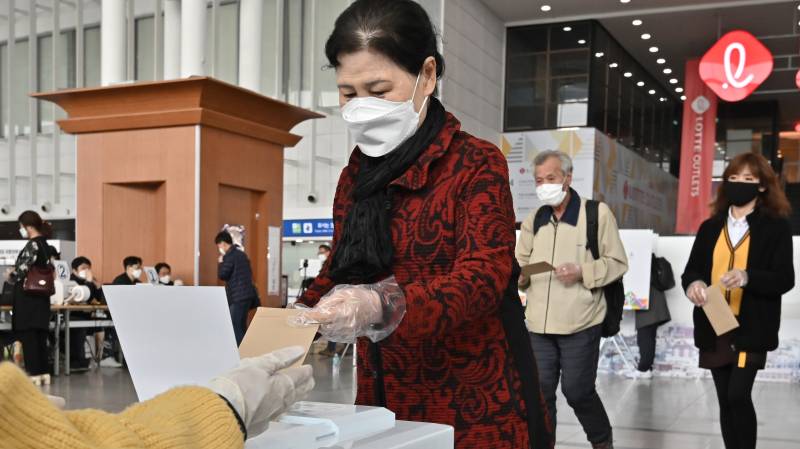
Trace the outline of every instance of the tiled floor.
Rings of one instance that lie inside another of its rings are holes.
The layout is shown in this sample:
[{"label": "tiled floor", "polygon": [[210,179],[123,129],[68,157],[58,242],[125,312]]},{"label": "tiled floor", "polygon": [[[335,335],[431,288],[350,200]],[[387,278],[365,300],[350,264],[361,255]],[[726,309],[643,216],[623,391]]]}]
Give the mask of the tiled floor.
[{"label": "tiled floor", "polygon": [[[718,412],[713,386],[709,380],[675,379],[658,378],[648,381],[637,381],[615,376],[603,376],[598,381],[599,389],[615,429],[615,444],[618,449],[724,449],[718,428]],[[800,385],[762,382],[756,384],[754,393],[759,423],[759,449],[800,449]],[[50,388],[50,393],[65,397],[69,408],[97,407],[111,411],[119,411],[137,399],[127,372],[121,369],[102,368],[98,371],[57,378]],[[352,358],[348,357],[341,362],[336,375],[330,358],[313,355],[308,360],[314,367],[317,385],[308,400],[328,402],[353,402],[355,393]],[[583,432],[568,405],[559,397],[558,448],[588,448]]]}]

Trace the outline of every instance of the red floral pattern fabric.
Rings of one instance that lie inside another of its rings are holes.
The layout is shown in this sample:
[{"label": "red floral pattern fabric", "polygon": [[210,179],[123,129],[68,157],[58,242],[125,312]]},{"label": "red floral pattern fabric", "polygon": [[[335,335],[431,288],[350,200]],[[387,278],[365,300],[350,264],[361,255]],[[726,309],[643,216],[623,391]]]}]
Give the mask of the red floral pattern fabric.
[{"label": "red floral pattern fabric", "polygon": [[[456,428],[456,448],[525,448],[529,445],[525,405],[522,396],[519,374],[514,366],[499,313],[500,302],[511,278],[515,240],[515,221],[505,157],[494,145],[460,131],[460,123],[448,113],[446,124],[432,144],[405,174],[391,183],[394,187],[391,228],[395,251],[393,273],[406,294],[407,314],[395,333],[380,343],[387,405],[399,419],[449,424]],[[354,151],[348,166],[342,171],[334,202],[334,254],[343,221],[352,204],[351,195],[359,165],[360,151]],[[374,368],[368,354],[366,340],[360,340],[358,346],[358,390],[356,404],[374,405]],[[300,300],[311,307],[335,285],[328,275],[327,264]]]}]

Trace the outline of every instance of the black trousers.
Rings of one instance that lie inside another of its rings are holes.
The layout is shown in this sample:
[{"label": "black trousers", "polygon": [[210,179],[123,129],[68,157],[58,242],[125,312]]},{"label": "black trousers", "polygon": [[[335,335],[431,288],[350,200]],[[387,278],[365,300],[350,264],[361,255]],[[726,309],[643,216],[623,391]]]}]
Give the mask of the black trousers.
[{"label": "black trousers", "polygon": [[640,356],[638,367],[638,371],[644,372],[652,370],[655,357],[656,339],[658,325],[655,324],[637,329],[637,344],[639,348]]},{"label": "black trousers", "polygon": [[590,443],[597,444],[611,440],[612,430],[608,416],[596,389],[596,380],[599,356],[599,347],[601,336],[601,326],[597,325],[572,335],[539,334],[531,333],[531,341],[538,369],[541,388],[550,412],[555,431],[556,417],[556,391],[560,379],[562,391],[568,403],[575,413],[585,432]]},{"label": "black trousers", "polygon": [[752,400],[752,391],[758,368],[750,367],[739,368],[733,365],[729,365],[725,367],[711,369],[720,407],[720,418],[721,430],[726,449],[752,449],[756,448],[757,430],[757,419],[755,409]]},{"label": "black trousers", "polygon": [[43,329],[32,329],[28,330],[16,331],[17,339],[22,343],[25,368],[29,375],[34,376],[45,374],[49,372],[48,363],[48,352],[47,347],[48,331]]},{"label": "black trousers", "polygon": [[229,304],[232,322],[237,345],[241,344],[246,330],[246,325],[248,313],[252,301],[246,301],[242,302],[237,302]]}]

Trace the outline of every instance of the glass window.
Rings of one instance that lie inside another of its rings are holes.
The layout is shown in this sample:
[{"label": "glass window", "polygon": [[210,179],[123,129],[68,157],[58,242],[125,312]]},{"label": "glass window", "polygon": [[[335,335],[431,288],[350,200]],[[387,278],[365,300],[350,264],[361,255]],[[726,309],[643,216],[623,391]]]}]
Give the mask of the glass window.
[{"label": "glass window", "polygon": [[100,64],[101,55],[100,32],[100,26],[84,28],[84,86],[89,87],[95,87],[101,85],[101,71]]},{"label": "glass window", "polygon": [[29,84],[28,55],[28,39],[24,40],[17,40],[14,46],[13,53],[11,60],[11,80],[12,86],[21,87],[12,89],[11,98],[11,104],[14,127],[13,131],[16,135],[29,134],[29,109],[28,92],[36,87]]},{"label": "glass window", "polygon": [[584,75],[588,74],[588,50],[577,50],[553,52],[550,53],[550,76],[553,77],[565,76]]},{"label": "glass window", "polygon": [[[207,25],[209,32],[206,41],[206,61],[214,61],[213,70],[213,77],[232,84],[238,84],[238,2],[219,4],[217,14],[216,54],[211,56],[210,36],[215,36],[212,32],[211,8],[208,9]],[[206,64],[206,69],[211,73],[210,66]]]},{"label": "glass window", "polygon": [[[53,83],[53,45],[52,33],[38,37],[38,91],[51,91],[75,86],[76,66],[75,53],[75,30],[67,30],[62,32],[58,44],[58,56],[56,74],[57,79],[55,87]],[[60,119],[66,117],[60,108],[56,108],[57,114],[54,120],[52,103],[39,100],[38,106],[39,122],[37,131],[47,133],[52,132],[54,121]]]},{"label": "glass window", "polygon": [[549,114],[548,126],[557,127],[585,126],[588,110],[588,79],[585,75],[580,77],[562,78],[552,79],[550,88],[551,98],[548,107],[548,116]]},{"label": "glass window", "polygon": [[546,26],[534,26],[532,27],[521,27],[509,28],[507,32],[507,37],[508,41],[507,48],[507,53],[510,55],[535,52],[546,52],[548,47],[548,31]]},{"label": "glass window", "polygon": [[282,52],[278,47],[281,37],[279,33],[283,18],[277,15],[278,7],[278,0],[264,0],[262,23],[263,23],[262,34],[262,56],[261,85],[262,93],[271,97],[278,97],[280,93],[278,89],[277,81],[280,75],[277,70],[280,66],[279,59],[283,57]]},{"label": "glass window", "polygon": [[156,79],[155,73],[154,38],[154,31],[155,21],[153,16],[137,19],[135,23],[135,79],[138,81],[147,81]]}]

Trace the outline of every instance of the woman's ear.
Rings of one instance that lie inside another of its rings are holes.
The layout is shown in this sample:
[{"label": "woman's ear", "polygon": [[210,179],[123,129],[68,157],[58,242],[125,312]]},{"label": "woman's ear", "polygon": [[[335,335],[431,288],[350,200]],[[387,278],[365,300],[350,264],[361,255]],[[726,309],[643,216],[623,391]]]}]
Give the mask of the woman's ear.
[{"label": "woman's ear", "polygon": [[437,82],[436,72],[437,70],[437,65],[434,57],[430,56],[423,62],[422,75],[423,80],[424,78],[423,87],[423,92],[425,96],[431,96],[435,90]]}]

